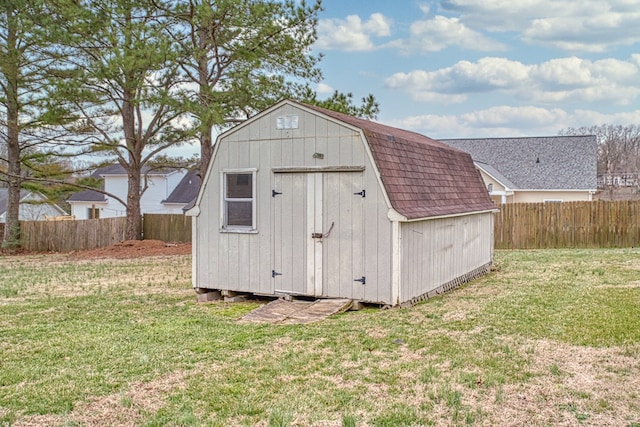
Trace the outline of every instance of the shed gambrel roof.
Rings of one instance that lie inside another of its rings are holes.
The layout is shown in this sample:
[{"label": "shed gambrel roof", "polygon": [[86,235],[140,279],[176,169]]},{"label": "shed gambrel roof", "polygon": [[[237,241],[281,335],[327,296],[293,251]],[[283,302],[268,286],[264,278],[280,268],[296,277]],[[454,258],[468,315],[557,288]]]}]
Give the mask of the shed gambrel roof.
[{"label": "shed gambrel roof", "polygon": [[464,139],[448,139],[440,141],[451,146],[469,152],[480,167],[487,164],[504,176],[511,184],[511,189],[535,190],[593,190],[597,188],[597,144],[596,137],[592,135],[584,136],[566,136]]},{"label": "shed gambrel roof", "polygon": [[417,133],[350,116],[311,105],[300,104],[312,110],[360,129],[368,142],[374,161],[379,171],[383,185],[393,208],[408,219],[415,219],[491,210],[495,209],[479,173],[476,169],[469,154]]}]

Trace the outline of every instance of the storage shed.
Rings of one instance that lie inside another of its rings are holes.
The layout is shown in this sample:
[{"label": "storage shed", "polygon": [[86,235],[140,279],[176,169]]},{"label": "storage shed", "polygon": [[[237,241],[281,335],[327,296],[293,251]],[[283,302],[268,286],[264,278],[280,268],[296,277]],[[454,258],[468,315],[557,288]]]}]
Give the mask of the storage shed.
[{"label": "storage shed", "polygon": [[409,304],[452,288],[489,271],[493,252],[493,204],[469,154],[416,133],[285,99],[218,137],[213,156],[194,206],[187,214],[193,216],[193,284],[196,291],[216,290],[265,295],[295,295],[322,298],[345,298],[361,302],[390,305]]}]

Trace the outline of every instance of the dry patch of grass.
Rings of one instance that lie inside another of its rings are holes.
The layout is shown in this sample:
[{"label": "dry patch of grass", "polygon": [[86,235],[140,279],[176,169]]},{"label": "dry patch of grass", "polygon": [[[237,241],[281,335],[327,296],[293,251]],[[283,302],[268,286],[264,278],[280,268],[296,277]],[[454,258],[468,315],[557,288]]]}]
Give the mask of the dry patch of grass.
[{"label": "dry patch of grass", "polygon": [[640,345],[636,349],[610,348],[596,348],[573,346],[546,340],[524,342],[518,350],[522,356],[529,354],[529,367],[532,377],[524,383],[507,384],[493,389],[488,393],[473,393],[468,404],[479,406],[485,414],[485,420],[494,425],[578,425],[584,423],[588,425],[633,425],[640,422],[640,406],[638,402],[640,386],[640,363],[634,352],[640,351]]},{"label": "dry patch of grass", "polygon": [[8,257],[2,260],[0,271],[5,277],[4,286],[0,288],[0,304],[4,304],[47,297],[74,297],[96,295],[107,293],[125,292],[137,295],[160,293],[182,293],[191,289],[170,287],[171,283],[190,281],[190,256],[163,256],[140,258],[90,260],[83,259],[78,260],[62,254],[52,254],[24,257]]},{"label": "dry patch of grass", "polygon": [[165,405],[169,394],[184,389],[184,372],[178,371],[145,383],[141,382],[132,384],[127,391],[98,397],[91,397],[82,402],[68,414],[58,415],[44,415],[28,416],[20,419],[12,426],[17,427],[50,427],[76,425],[88,427],[101,427],[105,426],[118,427],[133,427],[141,424],[149,413],[155,413]]}]

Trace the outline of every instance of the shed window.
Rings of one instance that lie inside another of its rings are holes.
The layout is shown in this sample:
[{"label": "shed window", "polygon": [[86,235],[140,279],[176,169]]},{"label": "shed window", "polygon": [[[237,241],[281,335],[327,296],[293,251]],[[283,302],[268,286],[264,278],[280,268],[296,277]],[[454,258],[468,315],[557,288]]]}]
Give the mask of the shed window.
[{"label": "shed window", "polygon": [[230,230],[246,231],[255,229],[255,171],[242,172],[224,172],[223,177],[223,229]]}]

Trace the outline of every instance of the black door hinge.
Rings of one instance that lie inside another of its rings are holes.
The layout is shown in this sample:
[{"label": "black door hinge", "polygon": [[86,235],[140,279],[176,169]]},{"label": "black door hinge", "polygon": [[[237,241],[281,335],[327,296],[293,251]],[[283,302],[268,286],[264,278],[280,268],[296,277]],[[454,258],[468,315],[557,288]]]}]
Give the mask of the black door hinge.
[{"label": "black door hinge", "polygon": [[271,274],[272,278],[276,278],[274,277],[282,275],[282,273],[279,273],[274,270],[272,270]]},{"label": "black door hinge", "polygon": [[272,190],[272,197],[276,197],[277,195],[281,195],[282,193],[275,190]]},{"label": "black door hinge", "polygon": [[365,196],[366,198],[366,191],[364,188],[363,190],[359,192],[353,193],[355,195],[359,195],[364,198]]},{"label": "black door hinge", "polygon": [[367,284],[366,283],[366,279],[365,276],[362,276],[362,277],[358,279],[354,279],[354,282],[359,282],[363,285]]}]

